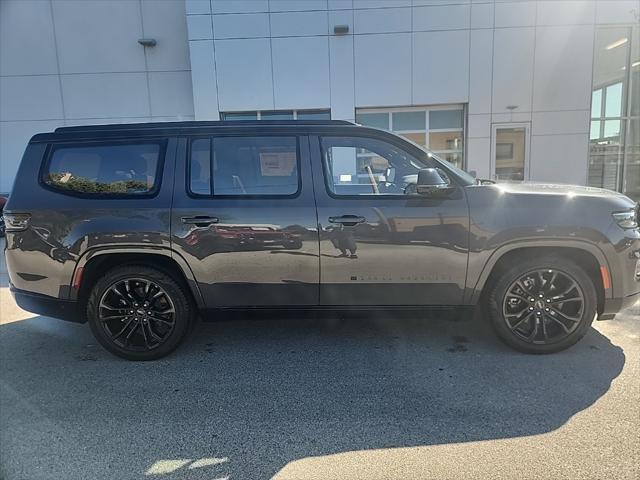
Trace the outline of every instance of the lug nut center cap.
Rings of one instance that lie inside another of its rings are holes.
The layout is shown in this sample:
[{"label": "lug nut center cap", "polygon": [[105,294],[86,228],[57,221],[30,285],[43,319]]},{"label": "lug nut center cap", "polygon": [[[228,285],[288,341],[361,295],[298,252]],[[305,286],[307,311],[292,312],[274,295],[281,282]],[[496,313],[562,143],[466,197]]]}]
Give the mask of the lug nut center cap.
[{"label": "lug nut center cap", "polygon": [[545,301],[542,299],[535,302],[535,307],[540,310],[544,309],[546,305],[545,306]]}]

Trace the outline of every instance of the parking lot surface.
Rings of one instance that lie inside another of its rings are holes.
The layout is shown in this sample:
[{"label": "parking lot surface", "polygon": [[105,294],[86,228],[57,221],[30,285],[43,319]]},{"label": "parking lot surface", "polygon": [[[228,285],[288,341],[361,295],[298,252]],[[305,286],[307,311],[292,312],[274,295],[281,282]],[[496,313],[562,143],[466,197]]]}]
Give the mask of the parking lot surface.
[{"label": "parking lot surface", "polygon": [[0,479],[68,479],[297,479],[640,479],[640,303],[611,322],[598,322],[579,344],[565,352],[544,356],[520,355],[499,343],[482,318],[455,322],[437,315],[407,315],[373,314],[360,318],[298,318],[244,319],[199,325],[184,346],[168,358],[150,363],[125,362],[98,347],[88,328],[20,311],[9,295],[5,267],[0,264]]}]

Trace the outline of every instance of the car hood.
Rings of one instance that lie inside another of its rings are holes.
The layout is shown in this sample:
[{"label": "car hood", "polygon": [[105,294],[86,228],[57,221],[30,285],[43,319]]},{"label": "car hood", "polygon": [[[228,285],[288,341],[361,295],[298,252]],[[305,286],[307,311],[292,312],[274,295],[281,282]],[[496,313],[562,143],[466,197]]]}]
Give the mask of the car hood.
[{"label": "car hood", "polygon": [[525,183],[497,183],[491,186],[497,188],[505,192],[516,194],[543,194],[576,197],[602,197],[622,199],[627,199],[631,204],[635,203],[631,199],[618,192],[601,188],[564,184],[524,182]]}]

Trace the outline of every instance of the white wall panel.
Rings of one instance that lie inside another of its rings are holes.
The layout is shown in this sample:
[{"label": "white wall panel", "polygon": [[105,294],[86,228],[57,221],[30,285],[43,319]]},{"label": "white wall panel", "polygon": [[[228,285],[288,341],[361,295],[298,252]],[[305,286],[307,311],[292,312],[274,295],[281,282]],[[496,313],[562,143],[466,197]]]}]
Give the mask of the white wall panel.
[{"label": "white wall panel", "polygon": [[411,9],[405,8],[387,8],[383,9],[354,10],[354,33],[358,34],[371,33],[409,32],[411,29]]},{"label": "white wall panel", "polygon": [[269,8],[271,12],[294,11],[317,10],[327,10],[327,0],[269,0]]},{"label": "white wall panel", "polygon": [[426,6],[448,4],[468,4],[476,2],[483,2],[485,3],[494,1],[492,0],[413,0],[413,6]]},{"label": "white wall panel", "polygon": [[0,9],[0,75],[57,74],[57,66],[53,28],[50,6],[48,2],[39,2],[19,0],[3,0]]},{"label": "white wall panel", "polygon": [[132,117],[150,116],[146,73],[106,73],[104,74],[85,74],[63,75],[61,79],[66,118],[74,119],[79,118]]},{"label": "white wall panel", "polygon": [[352,9],[353,7],[353,0],[328,0],[328,8],[332,10],[337,10]]},{"label": "white wall panel", "polygon": [[534,41],[535,32],[533,28],[510,28],[508,29],[495,29],[494,36],[492,112],[506,112],[509,105],[516,105],[520,111],[531,111]]},{"label": "white wall panel", "polygon": [[353,0],[353,6],[355,9],[378,8],[403,7],[410,7],[413,1],[409,0]]},{"label": "white wall panel", "polygon": [[490,165],[490,138],[469,138],[468,140],[466,164],[466,171],[475,171],[478,178],[491,178]]},{"label": "white wall panel", "polygon": [[328,35],[328,15],[326,11],[310,11],[308,12],[297,12],[271,13],[271,33],[272,37],[291,36]]},{"label": "white wall panel", "polygon": [[142,4],[144,32],[145,36],[156,39],[157,43],[156,47],[146,49],[147,70],[190,70],[189,53],[189,46],[187,40],[187,29],[184,2],[178,1],[154,0],[143,0]]},{"label": "white wall panel", "polygon": [[353,10],[338,10],[334,11],[328,11],[328,27],[329,33],[332,39],[334,37],[333,32],[335,26],[340,25],[347,25],[349,28],[349,34],[353,34],[354,30],[354,26],[353,22],[354,12]]},{"label": "white wall panel", "polygon": [[248,38],[269,37],[270,32],[269,19],[269,13],[257,13],[255,14],[238,14],[216,15],[213,18],[213,31],[215,39]]},{"label": "white wall panel", "polygon": [[494,36],[493,30],[472,30],[470,33],[470,61],[469,100],[469,113],[487,113],[491,112],[492,85],[493,36]]},{"label": "white wall panel", "polygon": [[638,15],[640,15],[640,0],[598,0],[596,7],[596,23],[601,24],[623,24],[621,23],[632,24],[638,24]]},{"label": "white wall panel", "polygon": [[52,3],[54,14],[55,27],[61,73],[125,72],[145,70],[144,48],[136,41],[143,36],[139,2],[134,2],[99,0],[80,2],[73,0],[58,0]]},{"label": "white wall panel", "polygon": [[39,75],[37,76],[22,76],[0,77],[0,121],[15,120],[30,120],[63,119],[62,103],[61,99],[58,75]]},{"label": "white wall panel", "polygon": [[216,14],[225,13],[244,13],[269,12],[269,4],[268,0],[211,0],[211,5],[212,13]]},{"label": "white wall panel", "polygon": [[596,2],[592,0],[556,0],[552,1],[543,1],[538,3],[537,16],[537,25],[560,25],[583,24],[593,24],[595,16],[595,12]]},{"label": "white wall panel", "polygon": [[196,40],[213,39],[212,19],[210,15],[187,15],[188,39],[191,40]]},{"label": "white wall panel", "polygon": [[215,47],[220,111],[245,110],[268,110],[274,108],[270,39],[243,39],[241,40],[215,40]]},{"label": "white wall panel", "polygon": [[413,104],[458,103],[464,103],[468,102],[469,86],[469,30],[463,31],[423,32],[413,33]]},{"label": "white wall panel", "polygon": [[475,3],[471,5],[471,28],[493,28],[494,22],[494,3]]},{"label": "white wall panel", "polygon": [[470,5],[449,5],[435,6],[417,7],[413,9],[413,27],[415,31],[434,30],[445,30],[464,29],[470,27],[471,9]]},{"label": "white wall panel", "polygon": [[26,146],[29,140],[34,134],[53,131],[56,127],[63,126],[63,121],[21,121],[19,122],[0,122],[0,192],[8,192],[12,189],[13,181]]},{"label": "white wall panel", "polygon": [[189,72],[151,72],[149,75],[149,84],[152,116],[176,116],[181,117],[194,115],[192,85],[191,80],[191,76]]},{"label": "white wall panel", "polygon": [[588,167],[588,136],[583,134],[576,135],[558,135],[532,136],[530,174],[531,180],[575,184],[586,184]]},{"label": "white wall panel", "polygon": [[411,34],[404,33],[400,34],[362,35],[354,36],[355,61],[356,106],[383,106],[406,105],[411,104],[412,88],[411,90],[412,77]]},{"label": "white wall panel", "polygon": [[308,38],[276,38],[272,39],[273,59],[274,97],[276,109],[329,107],[330,103],[328,37],[310,37]]},{"label": "white wall panel", "polygon": [[469,114],[468,117],[468,123],[467,136],[471,138],[490,137],[491,133],[491,114]]},{"label": "white wall panel", "polygon": [[513,1],[509,2],[495,2],[495,28],[510,27],[518,27],[531,26],[535,25],[536,15],[536,1]]},{"label": "white wall panel", "polygon": [[211,0],[186,0],[185,6],[186,14],[209,14],[211,11]]},{"label": "white wall panel", "polygon": [[214,50],[214,43],[211,39],[202,41],[194,41],[190,42],[190,50],[192,87],[194,96],[194,115],[197,120],[215,120],[219,119],[219,114],[218,97]]},{"label": "white wall panel", "polygon": [[353,36],[334,36],[329,38],[330,54],[330,70],[331,108],[332,118],[336,119],[355,120],[354,64],[354,40]]},{"label": "white wall panel", "polygon": [[558,134],[562,133],[566,134],[589,133],[590,119],[590,110],[571,110],[573,111],[550,112],[532,112],[532,135]]},{"label": "white wall panel", "polygon": [[536,36],[533,110],[551,111],[556,110],[588,109],[590,105],[591,75],[593,53],[591,46],[593,44],[594,30],[593,26],[564,26],[560,27],[538,27]]}]

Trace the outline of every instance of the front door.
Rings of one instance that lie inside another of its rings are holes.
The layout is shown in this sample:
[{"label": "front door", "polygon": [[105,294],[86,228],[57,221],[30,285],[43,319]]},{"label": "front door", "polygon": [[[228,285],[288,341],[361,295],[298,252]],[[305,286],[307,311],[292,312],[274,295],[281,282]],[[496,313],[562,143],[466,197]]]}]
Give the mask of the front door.
[{"label": "front door", "polygon": [[322,305],[387,305],[458,305],[462,303],[467,266],[469,231],[469,214],[463,188],[457,187],[445,198],[428,198],[415,192],[419,169],[438,166],[424,152],[407,153],[405,142],[389,135],[386,140],[362,136],[345,136],[327,135],[310,139],[312,154],[320,236],[320,253],[321,275],[320,301]]},{"label": "front door", "polygon": [[318,304],[319,268],[317,222],[306,137],[297,135],[291,131],[270,131],[258,135],[226,134],[189,138],[177,168],[172,216],[172,247],[185,258],[191,268],[208,307],[226,307],[301,306]]}]

